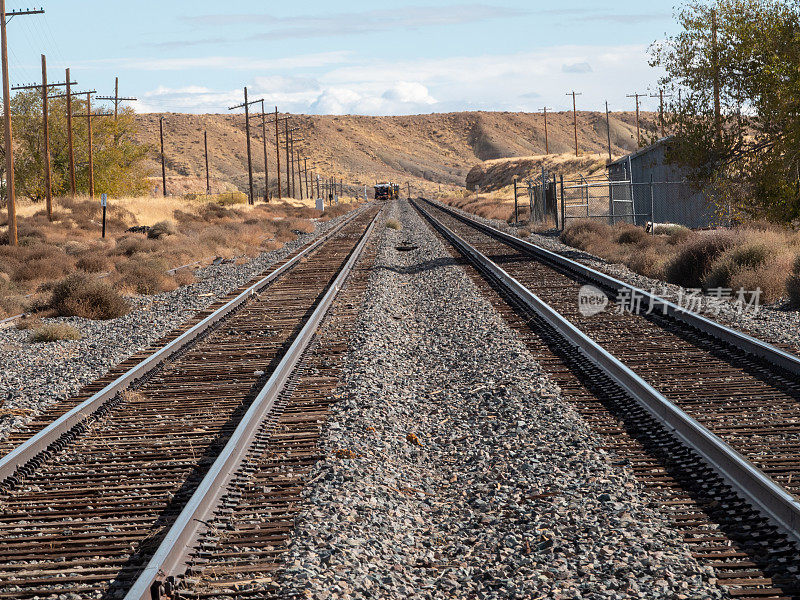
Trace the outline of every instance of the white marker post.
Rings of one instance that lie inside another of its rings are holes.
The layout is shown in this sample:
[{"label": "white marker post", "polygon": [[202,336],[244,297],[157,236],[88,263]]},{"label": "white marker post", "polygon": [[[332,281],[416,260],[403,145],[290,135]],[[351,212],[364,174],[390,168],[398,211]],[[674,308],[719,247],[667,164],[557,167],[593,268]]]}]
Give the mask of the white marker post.
[{"label": "white marker post", "polygon": [[107,200],[107,194],[105,193],[101,194],[102,217],[102,238],[104,239],[106,235],[106,222]]}]

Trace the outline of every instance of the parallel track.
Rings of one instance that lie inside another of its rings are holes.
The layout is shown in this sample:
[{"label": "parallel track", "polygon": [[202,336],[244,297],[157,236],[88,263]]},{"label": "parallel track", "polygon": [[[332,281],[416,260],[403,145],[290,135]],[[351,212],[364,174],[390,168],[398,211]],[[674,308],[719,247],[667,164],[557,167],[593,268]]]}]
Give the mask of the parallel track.
[{"label": "parallel track", "polygon": [[121,598],[140,574],[245,413],[360,240],[378,210],[374,206],[353,219],[338,234],[325,242],[195,341],[117,397],[102,414],[37,465],[30,466],[28,475],[8,480],[0,498],[0,598],[50,598],[72,594],[82,598]]},{"label": "parallel track", "polygon": [[[694,417],[796,496],[800,490],[800,390],[795,375],[662,314],[643,316],[616,314],[613,300],[605,314],[584,318],[577,310],[578,290],[585,281],[565,264],[560,268],[537,261],[531,254],[510,245],[431,203],[424,207],[438,223],[452,230],[623,362],[683,410]],[[679,443],[617,384],[531,309],[512,296],[496,281],[489,283],[483,274],[469,267],[472,276],[563,389],[565,397],[575,405],[608,447],[633,469],[650,492],[671,515],[674,524],[701,563],[714,567],[721,584],[736,598],[800,598],[797,570],[800,560],[796,546],[741,499],[699,456]]]}]

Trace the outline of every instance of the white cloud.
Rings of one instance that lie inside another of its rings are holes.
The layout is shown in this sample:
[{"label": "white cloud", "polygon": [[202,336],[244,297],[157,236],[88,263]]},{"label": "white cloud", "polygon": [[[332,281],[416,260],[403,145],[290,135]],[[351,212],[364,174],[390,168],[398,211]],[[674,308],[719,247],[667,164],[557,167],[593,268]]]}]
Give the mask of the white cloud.
[{"label": "white cloud", "polygon": [[402,81],[396,83],[393,87],[387,90],[383,93],[382,97],[387,100],[398,103],[419,104],[427,105],[436,103],[436,100],[430,95],[428,90],[425,86],[418,82],[410,82]]},{"label": "white cloud", "polygon": [[[633,108],[625,97],[627,88],[643,90],[654,85],[660,73],[648,66],[646,46],[561,46],[523,53],[395,61],[383,60],[360,60],[330,64],[328,69],[297,69],[291,74],[281,74],[271,70],[254,78],[249,84],[253,93],[284,110],[299,113],[350,113],[379,115],[470,110],[508,110],[535,111],[545,105],[552,110],[572,110],[571,100],[564,95],[573,89],[583,94],[578,101],[578,109],[599,110],[607,98],[613,110]],[[145,96],[143,106],[158,106],[158,110],[223,111],[226,106],[241,103],[241,90],[217,91],[201,88],[159,89]],[[587,57],[591,57],[591,68],[577,74],[563,67],[587,63]],[[641,105],[648,109],[647,97]]]},{"label": "white cloud", "polygon": [[562,72],[567,73],[573,73],[578,74],[589,73],[593,71],[591,65],[587,62],[580,62],[578,63],[566,64],[562,65]]}]

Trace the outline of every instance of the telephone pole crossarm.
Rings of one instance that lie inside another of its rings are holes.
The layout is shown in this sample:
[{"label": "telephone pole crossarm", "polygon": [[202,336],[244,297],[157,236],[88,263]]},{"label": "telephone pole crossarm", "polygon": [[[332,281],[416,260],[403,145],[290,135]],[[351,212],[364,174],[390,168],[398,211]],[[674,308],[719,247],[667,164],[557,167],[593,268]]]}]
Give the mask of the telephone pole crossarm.
[{"label": "telephone pole crossarm", "polygon": [[[12,86],[10,89],[13,91],[29,90],[38,89],[42,89],[42,87],[52,88],[59,87],[64,87],[68,85],[65,81],[60,83],[48,83],[45,87],[41,84],[20,85],[16,86]],[[70,85],[75,85],[78,83],[73,81],[68,84]],[[51,95],[50,98],[54,98]]]}]

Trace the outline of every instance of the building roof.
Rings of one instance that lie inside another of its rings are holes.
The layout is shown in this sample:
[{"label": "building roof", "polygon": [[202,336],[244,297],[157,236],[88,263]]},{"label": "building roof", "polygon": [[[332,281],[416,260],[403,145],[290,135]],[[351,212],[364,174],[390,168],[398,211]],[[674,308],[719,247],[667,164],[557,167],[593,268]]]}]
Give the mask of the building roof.
[{"label": "building roof", "polygon": [[630,159],[634,159],[638,157],[649,153],[655,149],[662,146],[674,136],[668,136],[658,140],[654,143],[644,147],[607,164],[607,168],[616,165],[625,163]]}]

